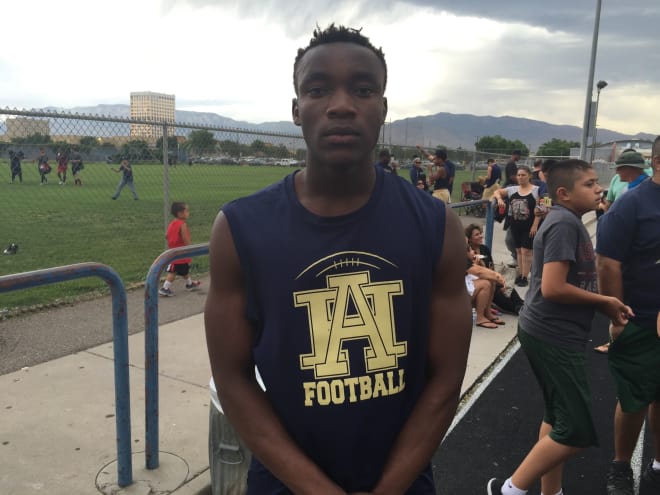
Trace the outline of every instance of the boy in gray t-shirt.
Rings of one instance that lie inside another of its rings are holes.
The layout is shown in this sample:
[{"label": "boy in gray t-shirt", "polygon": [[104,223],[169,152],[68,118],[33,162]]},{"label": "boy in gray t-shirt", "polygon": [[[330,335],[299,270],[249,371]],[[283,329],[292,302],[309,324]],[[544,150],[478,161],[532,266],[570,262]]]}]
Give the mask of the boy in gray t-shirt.
[{"label": "boy in gray t-shirt", "polygon": [[617,298],[598,294],[594,250],[588,234],[581,220],[583,214],[596,208],[602,192],[595,171],[586,161],[572,159],[554,163],[545,174],[549,194],[554,203],[534,239],[530,286],[519,318],[518,337],[543,392],[545,409],[538,440],[513,475],[504,482],[494,478],[489,481],[486,492],[490,495],[524,495],[532,484],[540,478],[543,494],[562,494],[562,476],[563,462],[584,448],[598,444],[592,420],[584,353],[593,316],[596,309],[604,313],[614,322],[624,322],[633,312]]}]

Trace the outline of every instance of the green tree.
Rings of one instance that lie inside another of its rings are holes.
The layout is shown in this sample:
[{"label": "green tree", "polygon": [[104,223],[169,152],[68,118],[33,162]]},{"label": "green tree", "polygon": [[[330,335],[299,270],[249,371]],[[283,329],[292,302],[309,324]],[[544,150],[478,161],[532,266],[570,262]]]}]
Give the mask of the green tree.
[{"label": "green tree", "polygon": [[266,152],[266,143],[260,140],[256,139],[251,143],[250,148],[251,152],[256,155],[260,154],[264,155]]},{"label": "green tree", "polygon": [[523,155],[529,155],[529,150],[527,146],[519,140],[510,140],[505,138],[500,135],[493,136],[485,136],[480,138],[475,144],[477,151],[501,154],[510,154],[513,150],[517,149],[521,151]]},{"label": "green tree", "polygon": [[555,138],[541,145],[536,153],[541,156],[549,156],[566,157],[570,156],[570,149],[579,147],[580,143],[576,141],[570,141]]},{"label": "green tree", "polygon": [[[176,136],[168,136],[167,140],[168,154],[168,163],[175,166],[178,161],[178,141]],[[162,136],[157,139],[156,144],[156,148],[154,154],[157,159],[162,163],[163,161],[163,152],[162,148],[163,144],[163,140]]]},{"label": "green tree", "polygon": [[243,148],[241,144],[235,141],[229,140],[224,140],[219,143],[220,150],[226,154],[233,157],[239,157],[243,151]]},{"label": "green tree", "polygon": [[212,152],[215,150],[217,144],[215,139],[213,133],[207,130],[192,130],[188,136],[187,145],[194,153],[200,154]]},{"label": "green tree", "polygon": [[142,140],[131,140],[122,146],[121,153],[122,155],[127,157],[131,161],[152,159],[153,156],[149,149],[147,141]]},{"label": "green tree", "polygon": [[15,137],[11,139],[11,142],[17,144],[26,144],[43,145],[47,145],[51,143],[51,139],[50,135],[44,135],[39,133],[35,133],[24,137]]}]

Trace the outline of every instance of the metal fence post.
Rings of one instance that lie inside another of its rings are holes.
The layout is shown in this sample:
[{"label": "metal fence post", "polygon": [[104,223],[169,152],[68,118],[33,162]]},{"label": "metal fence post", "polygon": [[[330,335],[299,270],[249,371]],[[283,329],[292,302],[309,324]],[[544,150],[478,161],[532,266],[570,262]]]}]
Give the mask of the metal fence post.
[{"label": "metal fence post", "polygon": [[113,335],[114,369],[115,399],[115,415],[117,439],[117,452],[118,486],[123,487],[132,484],[132,467],[129,365],[127,307],[127,297],[123,282],[117,273],[111,267],[98,263],[88,262],[4,276],[0,276],[0,293],[93,276],[101,278],[110,286],[112,297]]},{"label": "metal fence post", "polygon": [[208,243],[181,247],[168,250],[161,254],[153,263],[148,271],[145,283],[145,301],[144,305],[145,323],[145,449],[145,463],[147,469],[156,469],[159,465],[159,391],[158,368],[158,292],[161,272],[166,265],[175,260],[190,257],[205,255],[209,252]]},{"label": "metal fence post", "polygon": [[[167,231],[169,220],[169,167],[168,144],[168,126],[165,122],[162,129],[163,137],[162,151],[163,155],[163,179],[164,183],[163,188],[164,216],[164,228],[163,232]],[[167,241],[165,238],[165,248],[167,248]]]}]

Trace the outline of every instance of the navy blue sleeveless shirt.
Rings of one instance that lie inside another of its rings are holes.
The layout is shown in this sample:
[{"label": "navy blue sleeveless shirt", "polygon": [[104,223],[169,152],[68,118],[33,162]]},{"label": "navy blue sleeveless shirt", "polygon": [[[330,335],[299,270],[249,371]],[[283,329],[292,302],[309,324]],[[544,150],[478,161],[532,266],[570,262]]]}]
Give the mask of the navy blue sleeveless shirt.
[{"label": "navy blue sleeveless shirt", "polygon": [[[229,224],[247,283],[247,318],[253,323],[256,337],[253,352],[269,399],[287,431],[304,452],[320,466],[326,474],[347,492],[371,490],[379,479],[392,445],[414,406],[425,384],[432,275],[443,245],[445,222],[444,204],[405,181],[376,167],[376,184],[367,205],[349,215],[322,218],[305,209],[294,194],[294,174],[253,195],[230,202],[222,210]],[[250,468],[247,493],[260,495],[291,493],[255,459]],[[435,494],[431,470],[428,466],[407,493]]]}]

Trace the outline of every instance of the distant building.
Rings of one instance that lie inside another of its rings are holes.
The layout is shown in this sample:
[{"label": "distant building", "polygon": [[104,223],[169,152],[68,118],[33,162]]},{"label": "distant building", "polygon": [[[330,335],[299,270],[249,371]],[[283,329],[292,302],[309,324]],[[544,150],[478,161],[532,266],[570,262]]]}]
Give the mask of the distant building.
[{"label": "distant building", "polygon": [[[151,92],[130,92],[130,119],[144,120],[174,124],[175,120],[175,95],[166,94]],[[152,142],[163,136],[162,127],[157,125],[143,124],[131,124],[130,135],[132,139],[141,139]],[[174,135],[174,126],[172,125],[168,130],[168,135]]]},{"label": "distant building", "polygon": [[37,134],[48,136],[50,135],[50,128],[48,120],[23,117],[6,118],[6,136],[8,140],[15,138],[25,138]]},{"label": "distant building", "polygon": [[[653,141],[641,139],[624,139],[620,140],[597,144],[594,150],[594,161],[614,162],[625,149],[633,149],[641,154],[646,159],[650,159],[652,150]],[[576,157],[580,156],[580,148],[571,148],[571,156]],[[592,149],[589,144],[586,151],[587,161],[591,157]]]}]

